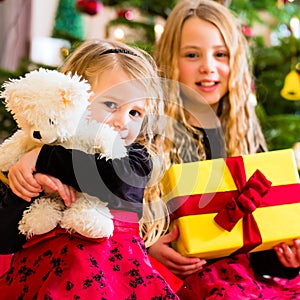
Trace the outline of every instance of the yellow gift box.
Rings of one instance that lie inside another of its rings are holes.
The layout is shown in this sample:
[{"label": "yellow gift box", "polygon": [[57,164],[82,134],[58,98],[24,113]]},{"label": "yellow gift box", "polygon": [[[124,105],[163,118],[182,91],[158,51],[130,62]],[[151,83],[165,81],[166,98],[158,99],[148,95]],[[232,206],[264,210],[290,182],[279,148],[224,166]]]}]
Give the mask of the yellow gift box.
[{"label": "yellow gift box", "polygon": [[300,237],[300,226],[298,226],[300,218],[300,183],[293,150],[287,149],[222,159],[218,159],[173,165],[165,174],[162,180],[164,198],[171,214],[172,225],[176,224],[179,229],[179,237],[173,246],[184,256],[212,259],[242,252],[267,250],[282,242],[291,244],[294,239]]}]

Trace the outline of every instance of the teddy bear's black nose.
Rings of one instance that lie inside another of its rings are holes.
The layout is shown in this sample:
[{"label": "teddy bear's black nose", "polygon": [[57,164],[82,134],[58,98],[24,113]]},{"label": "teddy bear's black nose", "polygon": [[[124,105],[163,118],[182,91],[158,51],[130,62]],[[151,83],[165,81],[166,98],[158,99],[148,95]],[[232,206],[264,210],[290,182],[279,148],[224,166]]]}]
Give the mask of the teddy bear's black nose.
[{"label": "teddy bear's black nose", "polygon": [[34,131],[33,134],[33,136],[35,139],[39,139],[39,141],[42,137],[39,131]]}]

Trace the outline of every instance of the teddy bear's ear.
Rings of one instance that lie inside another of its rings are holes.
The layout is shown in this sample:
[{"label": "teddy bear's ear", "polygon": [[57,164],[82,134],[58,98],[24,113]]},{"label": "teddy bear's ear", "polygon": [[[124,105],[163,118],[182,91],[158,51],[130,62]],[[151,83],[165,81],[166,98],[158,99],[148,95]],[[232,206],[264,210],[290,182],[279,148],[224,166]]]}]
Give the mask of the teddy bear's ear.
[{"label": "teddy bear's ear", "polygon": [[13,80],[9,79],[9,80],[4,82],[2,85],[3,90],[0,93],[0,97],[4,99],[4,103],[6,104],[12,97],[13,99],[13,95],[16,89],[14,88],[13,88],[15,80]]},{"label": "teddy bear's ear", "polygon": [[21,113],[29,109],[34,111],[36,115],[42,114],[43,116],[51,114],[51,117],[64,118],[71,114],[82,113],[88,106],[91,93],[91,87],[88,82],[82,79],[81,76],[61,73],[55,70],[49,70],[42,68],[32,71],[17,79],[13,79],[6,81],[3,85],[3,90],[1,95],[4,100],[7,110],[14,114]]},{"label": "teddy bear's ear", "polygon": [[1,96],[4,100],[4,103],[7,110],[13,114],[14,114],[14,108],[18,109],[18,103],[20,100],[18,93],[18,89],[15,86],[13,82],[9,83],[5,86],[5,89],[1,95]]}]

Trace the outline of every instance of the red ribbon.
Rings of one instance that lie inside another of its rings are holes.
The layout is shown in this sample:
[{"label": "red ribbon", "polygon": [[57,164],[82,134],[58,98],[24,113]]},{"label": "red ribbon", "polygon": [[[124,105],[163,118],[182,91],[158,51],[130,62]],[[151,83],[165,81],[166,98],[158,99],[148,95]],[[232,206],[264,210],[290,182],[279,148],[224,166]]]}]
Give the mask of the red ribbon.
[{"label": "red ribbon", "polygon": [[182,196],[171,199],[167,204],[171,213],[171,218],[173,219],[188,215],[192,215],[212,213],[217,213],[215,220],[218,224],[227,230],[230,231],[241,218],[243,218],[243,247],[239,249],[233,254],[249,252],[262,243],[260,231],[252,213],[258,207],[263,207],[286,204],[299,203],[300,183],[291,184],[280,186],[271,186],[271,182],[257,169],[247,182],[243,160],[242,156],[236,157],[226,158],[225,161],[230,171],[237,188],[237,190],[231,191]]},{"label": "red ribbon", "polygon": [[229,231],[231,231],[238,221],[243,217],[243,247],[235,252],[234,254],[250,251],[262,243],[262,239],[259,228],[252,213],[255,209],[261,205],[263,196],[269,191],[272,183],[265,177],[263,173],[258,170],[257,169],[247,182],[246,177],[243,160],[241,156],[234,159],[230,158],[224,159],[230,171],[238,191],[239,195],[230,199],[214,218],[217,224]]},{"label": "red ribbon", "polygon": [[[217,214],[214,219],[221,227],[228,231],[231,231],[239,220],[247,214],[251,214],[256,208],[260,206],[262,202],[262,198],[269,190],[271,186],[271,182],[257,169],[247,182],[246,181],[244,166],[243,161],[241,156],[236,159],[232,160],[226,160],[226,162],[239,193],[238,197],[232,197]],[[256,223],[253,217],[251,223]]]}]

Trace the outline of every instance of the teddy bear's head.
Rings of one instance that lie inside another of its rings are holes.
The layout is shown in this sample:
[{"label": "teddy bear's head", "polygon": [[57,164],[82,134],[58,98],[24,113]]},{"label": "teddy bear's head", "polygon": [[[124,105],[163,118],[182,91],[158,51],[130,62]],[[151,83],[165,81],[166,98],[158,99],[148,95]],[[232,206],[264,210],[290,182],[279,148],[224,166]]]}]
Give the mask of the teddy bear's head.
[{"label": "teddy bear's head", "polygon": [[74,135],[78,124],[84,113],[89,103],[89,99],[91,95],[91,86],[78,75],[64,74],[55,70],[47,70],[42,68],[35,70],[18,79],[13,79],[3,83],[4,90],[0,96],[4,101],[7,110],[11,112],[20,129],[26,132],[27,136],[35,141],[44,144],[58,143],[63,142]]}]

